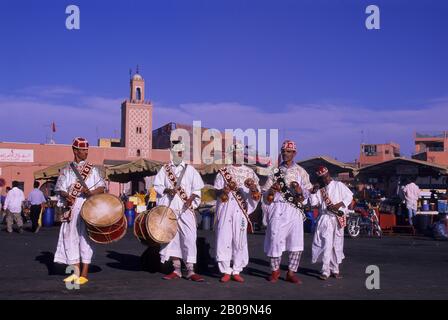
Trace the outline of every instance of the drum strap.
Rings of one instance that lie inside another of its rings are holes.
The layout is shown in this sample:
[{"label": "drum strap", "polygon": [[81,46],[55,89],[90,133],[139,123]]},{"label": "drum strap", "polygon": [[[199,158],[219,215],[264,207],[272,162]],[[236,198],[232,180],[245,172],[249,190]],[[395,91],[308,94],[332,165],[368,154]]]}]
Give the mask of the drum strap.
[{"label": "drum strap", "polygon": [[[93,164],[86,162],[84,164],[79,172],[75,164],[71,161],[70,166],[74,172],[77,178],[77,180],[73,187],[69,191],[69,196],[74,204],[75,199],[82,194],[82,187],[89,189],[86,184],[85,181],[93,170]],[[71,219],[71,206],[63,215],[63,221],[69,222]]]},{"label": "drum strap", "polygon": [[[185,191],[181,186],[181,182],[186,171],[188,165],[186,164],[179,177],[180,178],[177,178],[172,170],[171,166],[168,164],[164,166],[167,174],[168,178],[175,189],[176,189],[177,193],[181,199],[184,203],[187,201],[188,197],[187,193]],[[193,209],[192,205],[189,209],[193,210]]]},{"label": "drum strap", "polygon": [[73,199],[73,200],[77,198],[81,193],[82,187],[89,189],[85,181],[88,177],[91,172],[92,172],[93,166],[92,164],[87,162],[82,166],[81,171],[80,173],[73,161],[69,164],[71,168],[75,174],[77,178],[77,181],[72,189],[70,193],[70,195]]},{"label": "drum strap", "polygon": [[[346,219],[345,215],[340,216],[337,214],[327,209],[327,211],[331,212],[332,213],[336,216],[338,223],[338,227],[340,228],[344,228],[346,225]],[[332,204],[332,202],[329,198],[328,194],[325,187],[324,187],[320,189],[321,195],[327,207],[328,206]]]}]

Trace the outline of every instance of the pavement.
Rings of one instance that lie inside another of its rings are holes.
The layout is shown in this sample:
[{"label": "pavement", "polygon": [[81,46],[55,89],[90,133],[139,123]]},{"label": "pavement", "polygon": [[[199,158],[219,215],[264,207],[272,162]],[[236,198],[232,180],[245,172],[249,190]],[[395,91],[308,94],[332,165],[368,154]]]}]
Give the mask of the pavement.
[{"label": "pavement", "polygon": [[[318,280],[317,275],[321,266],[310,264],[312,234],[305,234],[305,250],[302,256],[301,267],[298,272],[303,284],[299,286],[282,280],[274,284],[267,282],[266,278],[270,273],[268,260],[263,252],[264,233],[248,235],[250,262],[242,275],[246,280],[243,284],[232,281],[224,284],[219,282],[220,275],[213,260],[214,242],[214,231],[198,230],[198,271],[206,278],[204,283],[196,283],[182,279],[168,281],[162,280],[163,272],[169,272],[169,265],[160,265],[157,249],[143,245],[135,238],[130,228],[123,240],[107,245],[94,244],[94,257],[88,283],[77,290],[68,290],[62,280],[65,276],[65,266],[53,264],[53,257],[58,237],[59,227],[42,228],[38,235],[30,232],[7,234],[3,225],[0,234],[0,299],[112,299],[211,300],[283,300],[330,299],[448,299],[448,242],[436,241],[430,238],[405,236],[387,236],[380,239],[371,238],[345,239],[345,252],[346,258],[341,266],[342,279]],[[371,265],[379,267],[379,289],[369,289],[365,286],[368,275],[365,269]],[[287,258],[284,254],[281,277],[284,278],[287,268]]]}]

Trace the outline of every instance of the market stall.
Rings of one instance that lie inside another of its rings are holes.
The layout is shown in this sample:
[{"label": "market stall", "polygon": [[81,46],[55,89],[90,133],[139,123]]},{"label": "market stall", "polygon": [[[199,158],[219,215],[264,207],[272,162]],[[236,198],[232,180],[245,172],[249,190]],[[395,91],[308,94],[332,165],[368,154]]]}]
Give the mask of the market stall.
[{"label": "market stall", "polygon": [[157,161],[140,158],[140,159],[130,162],[109,167],[106,170],[106,175],[107,179],[114,182],[125,183],[135,180],[143,179],[145,177],[155,175],[163,165],[163,163]]},{"label": "market stall", "polygon": [[331,175],[338,178],[338,180],[343,182],[350,186],[354,176],[356,175],[356,171],[355,167],[349,164],[344,163],[330,157],[326,156],[320,156],[311,158],[297,162],[301,166],[307,171],[310,176],[312,182],[316,181],[315,171],[318,166],[324,166],[328,168]]},{"label": "market stall", "polygon": [[[440,188],[446,188],[446,178],[448,171],[446,167],[424,161],[400,157],[387,161],[373,165],[367,166],[358,170],[357,179],[366,183],[373,183],[379,188],[385,191],[385,197],[379,205],[379,216],[381,228],[387,229],[393,229],[398,226],[408,226],[406,209],[403,205],[403,200],[400,196],[400,189],[403,184],[408,178],[417,177],[417,185],[421,185],[418,181],[429,181],[429,185],[425,184],[431,191]],[[445,212],[447,206],[443,206],[439,200],[436,193],[422,190],[421,197],[418,203],[419,213],[416,226],[419,232],[424,233],[427,228],[436,218],[439,212],[438,207]],[[433,211],[432,216],[427,213]],[[425,222],[420,223],[421,220]]]},{"label": "market stall", "polygon": [[310,175],[313,174],[318,166],[324,166],[328,168],[331,175],[337,175],[341,173],[353,173],[356,169],[351,165],[347,164],[327,156],[318,156],[320,157],[315,157],[303,160],[296,162],[305,169]]}]

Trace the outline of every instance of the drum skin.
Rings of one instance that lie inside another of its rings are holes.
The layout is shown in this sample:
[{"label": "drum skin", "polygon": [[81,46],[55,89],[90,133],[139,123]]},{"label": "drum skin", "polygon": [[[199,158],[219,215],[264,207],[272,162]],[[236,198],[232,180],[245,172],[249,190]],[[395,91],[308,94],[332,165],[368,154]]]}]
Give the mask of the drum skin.
[{"label": "drum skin", "polygon": [[85,201],[81,210],[81,215],[86,225],[89,236],[94,242],[105,244],[120,240],[126,234],[127,222],[124,213],[124,205],[118,197],[108,194],[99,194],[91,197]]},{"label": "drum skin", "polygon": [[140,213],[135,220],[134,225],[134,234],[140,241],[149,245],[160,244],[168,244],[175,236],[178,228],[176,215],[173,210],[165,206],[157,206],[151,210]]}]

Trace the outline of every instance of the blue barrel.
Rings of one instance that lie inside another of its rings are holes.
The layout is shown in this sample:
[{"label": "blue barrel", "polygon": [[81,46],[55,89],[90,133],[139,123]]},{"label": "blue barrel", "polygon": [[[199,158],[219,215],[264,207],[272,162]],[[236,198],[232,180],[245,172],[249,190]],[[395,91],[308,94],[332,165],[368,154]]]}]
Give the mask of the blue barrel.
[{"label": "blue barrel", "polygon": [[42,225],[45,227],[51,227],[54,225],[55,219],[55,209],[50,207],[47,207],[44,212],[42,218]]},{"label": "blue barrel", "polygon": [[126,209],[125,211],[125,215],[127,220],[128,228],[129,228],[133,227],[135,218],[135,210],[133,209]]},{"label": "blue barrel", "polygon": [[209,211],[205,211],[202,215],[202,229],[205,230],[211,230],[211,213]]},{"label": "blue barrel", "polygon": [[304,224],[304,231],[308,233],[314,233],[315,229],[316,222],[314,218],[314,212],[312,211],[307,211],[305,214],[307,218],[307,219]]},{"label": "blue barrel", "polygon": [[422,207],[422,211],[429,211],[429,204],[427,200],[424,200],[423,203]]},{"label": "blue barrel", "polygon": [[438,200],[438,212],[441,213],[446,213],[447,211],[447,200]]}]

